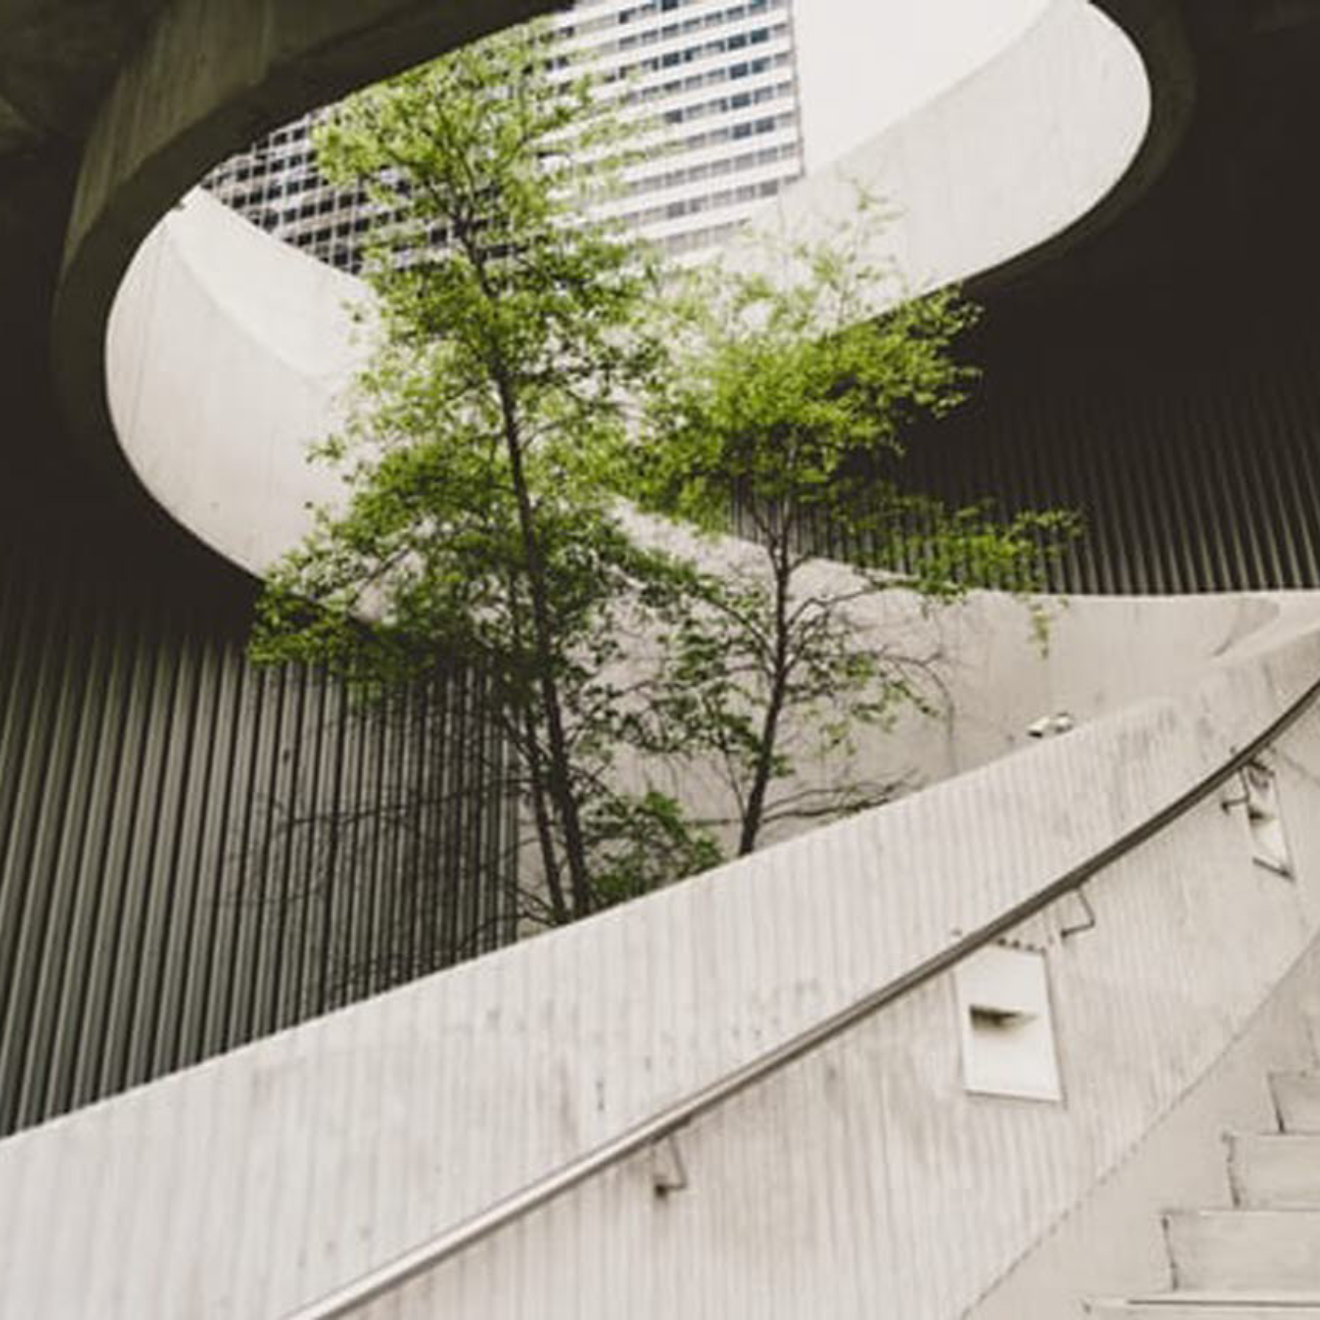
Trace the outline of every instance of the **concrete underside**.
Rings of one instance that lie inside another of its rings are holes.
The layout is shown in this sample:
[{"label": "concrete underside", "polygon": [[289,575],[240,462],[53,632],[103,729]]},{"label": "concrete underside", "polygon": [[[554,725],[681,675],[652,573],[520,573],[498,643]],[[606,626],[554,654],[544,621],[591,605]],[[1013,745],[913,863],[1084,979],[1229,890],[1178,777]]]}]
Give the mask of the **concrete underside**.
[{"label": "concrete underside", "polygon": [[[1125,179],[1093,213],[1042,248],[975,282],[988,313],[968,352],[988,373],[971,431],[997,434],[991,472],[1011,502],[1094,504],[1102,566],[1079,570],[1067,584],[1073,590],[1169,590],[1315,584],[1314,564],[1291,569],[1282,554],[1225,568],[1131,568],[1131,561],[1178,559],[1179,522],[1178,477],[1143,485],[1166,510],[1151,520],[1154,531],[1127,529],[1121,508],[1063,472],[1043,472],[1015,438],[1046,384],[1045,445],[1075,451],[1075,468],[1105,457],[1114,428],[1106,417],[1079,420],[1068,404],[1091,387],[1131,399],[1132,429],[1158,437],[1162,421],[1143,404],[1175,359],[1214,357],[1215,379],[1253,353],[1268,365],[1275,341],[1298,343],[1320,284],[1315,242],[1320,198],[1308,155],[1320,118],[1320,90],[1311,74],[1320,58],[1317,5],[1246,0],[1174,5],[1141,0],[1105,0],[1103,6],[1130,34],[1146,58],[1154,95],[1152,134]],[[338,6],[283,0],[220,6],[156,0],[31,0],[0,13],[0,401],[6,479],[0,494],[47,525],[63,510],[69,534],[97,548],[138,540],[188,582],[233,580],[231,570],[157,513],[118,454],[105,414],[100,363],[102,325],[119,273],[153,220],[212,162],[268,125],[493,22],[538,8],[532,0],[502,6],[395,0]],[[1241,524],[1271,521],[1258,496],[1229,474],[1206,499],[1204,518]],[[967,447],[957,440],[935,454],[923,478],[956,494]],[[152,72],[173,48],[228,52],[201,69],[182,62],[172,80]],[[62,267],[59,400],[50,367],[50,332]],[[1288,444],[1306,450],[1314,434],[1309,423]]]}]

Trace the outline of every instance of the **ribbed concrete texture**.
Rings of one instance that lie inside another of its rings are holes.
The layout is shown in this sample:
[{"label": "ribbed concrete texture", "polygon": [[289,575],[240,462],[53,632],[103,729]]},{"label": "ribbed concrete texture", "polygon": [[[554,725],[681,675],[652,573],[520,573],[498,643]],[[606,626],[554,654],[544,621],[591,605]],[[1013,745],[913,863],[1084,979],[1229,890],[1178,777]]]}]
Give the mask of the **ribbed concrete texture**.
[{"label": "ribbed concrete texture", "polygon": [[1163,1220],[1174,1290],[1164,1295],[1090,1303],[1088,1313],[1097,1320],[1118,1320],[1118,1316],[1153,1320],[1263,1320],[1267,1317],[1320,1318],[1320,1072],[1274,1074],[1268,1079],[1281,1130],[1267,1134],[1230,1134],[1227,1138],[1228,1170],[1234,1208],[1170,1211]]},{"label": "ribbed concrete texture", "polygon": [[12,504],[0,496],[0,1136],[47,1119],[508,941],[514,936],[508,842],[514,827],[500,783],[502,754],[481,681],[458,670],[393,709],[369,708],[328,675],[296,667],[262,670],[246,662],[243,646],[245,599],[183,601],[138,560],[139,581],[123,581],[105,558],[62,544],[55,524],[39,559],[5,522]]},{"label": "ribbed concrete texture", "polygon": [[[351,1006],[0,1142],[0,1315],[18,1320],[231,1320],[285,1315],[376,1270],[923,963],[950,941],[1031,896],[1177,798],[1277,717],[1320,674],[1320,637],[1311,631],[1226,665],[1175,701],[1152,701],[615,909]],[[1096,923],[1081,934],[1082,905],[1064,901],[1014,934],[1047,962],[1066,1104],[967,1095],[958,1048],[960,1017],[949,977],[935,982],[688,1127],[679,1141],[688,1188],[657,1198],[649,1155],[613,1169],[381,1301],[369,1314],[485,1320],[664,1320],[686,1316],[770,1320],[949,1320],[962,1315],[1116,1169],[1237,1039],[1320,935],[1320,710],[1313,708],[1279,740],[1274,761],[1297,869],[1293,879],[1253,866],[1243,813],[1208,800],[1087,887]],[[1061,1307],[1022,1307],[1011,1320],[1076,1320],[1080,1283]],[[1265,1060],[1264,1067],[1311,1065],[1301,1048]]]}]

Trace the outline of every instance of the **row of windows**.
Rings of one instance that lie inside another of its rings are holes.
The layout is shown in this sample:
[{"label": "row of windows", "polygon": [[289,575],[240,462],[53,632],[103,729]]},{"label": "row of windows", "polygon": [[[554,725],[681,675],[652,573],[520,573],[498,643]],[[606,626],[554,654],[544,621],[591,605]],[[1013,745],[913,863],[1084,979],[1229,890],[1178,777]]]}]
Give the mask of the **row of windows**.
[{"label": "row of windows", "polygon": [[792,65],[792,55],[785,51],[773,56],[768,55],[719,67],[629,92],[620,98],[620,104],[629,105],[643,104],[703,87],[754,76]]},{"label": "row of windows", "polygon": [[718,146],[731,141],[739,141],[796,126],[797,118],[795,111],[789,110],[777,114],[711,128],[687,136],[667,138],[665,144],[666,154],[673,155],[692,153]]},{"label": "row of windows", "polygon": [[[311,227],[283,219],[278,212],[268,212],[253,219],[269,232],[331,266],[355,273],[361,269],[363,259],[362,238],[372,222],[371,215],[360,213],[350,216],[341,212],[334,223]],[[685,203],[655,208],[626,217],[626,221],[640,225],[669,221],[703,213],[726,206],[773,197],[793,179],[785,178],[729,190]],[[661,242],[661,247],[672,256],[685,256],[724,242],[742,227],[742,220],[724,222],[667,236]]]},{"label": "row of windows", "polygon": [[678,168],[637,180],[625,187],[624,196],[664,190],[707,179],[719,178],[732,173],[738,173],[788,159],[797,159],[799,153],[795,142]]},{"label": "row of windows", "polygon": [[[340,211],[359,212],[371,207],[365,195],[332,188],[310,168],[303,172],[273,175],[243,188],[225,179],[213,180],[209,186],[222,201],[240,211],[260,213],[259,223],[269,229],[278,223],[333,215]],[[739,172],[784,159],[797,158],[798,146],[792,143],[678,167],[636,180],[626,186],[624,196],[652,192]],[[767,117],[718,131],[719,140],[738,140],[793,125],[793,115]],[[716,135],[700,135],[681,145],[694,149],[708,144],[703,139]],[[365,220],[356,227],[359,233],[365,226]],[[285,199],[302,198],[292,205]]]},{"label": "row of windows", "polygon": [[[333,217],[332,223],[326,225],[307,241],[316,243],[336,235],[364,234],[378,208],[364,196],[331,189],[314,176],[289,179],[266,190],[215,188],[217,195],[228,205],[252,216],[257,224],[289,240],[301,243],[302,223],[320,217]],[[633,181],[624,190],[625,197],[651,193],[762,167],[785,160],[798,160],[797,143],[784,144],[681,167]],[[274,205],[290,195],[314,192],[295,205]]]},{"label": "row of windows", "polygon": [[[340,190],[333,190],[314,172],[310,153],[299,161],[307,168],[296,173],[278,168],[255,177],[247,166],[240,167],[235,175],[228,173],[229,166],[221,166],[207,179],[207,186],[227,204],[239,209],[263,206],[272,199],[304,192],[315,193],[298,210],[297,214],[328,213],[337,206],[358,205],[362,200]],[[663,150],[665,156],[680,156],[793,128],[796,124],[796,113],[789,111],[713,128],[666,141]],[[700,166],[692,166],[691,178],[700,177]],[[243,188],[236,185],[250,181],[251,187]]]},{"label": "row of windows", "polygon": [[[727,8],[696,15],[686,20],[626,33],[618,38],[583,47],[580,52],[582,56],[593,59],[678,39],[696,32],[723,27],[776,10],[787,9],[788,0],[747,0],[747,3],[737,4]],[[577,24],[575,29],[564,31],[564,37],[592,30]]]},{"label": "row of windows", "polygon": [[[627,63],[609,62],[607,71],[600,75],[605,84],[633,79],[674,67],[735,52],[776,38],[787,37],[790,28],[786,20],[768,25],[738,32]],[[599,62],[594,59],[587,61],[588,67]]]},{"label": "row of windows", "polygon": [[294,197],[304,193],[315,193],[302,205],[320,208],[322,212],[344,203],[345,197],[353,197],[353,192],[331,188],[312,167],[296,171],[274,171],[251,180],[250,185],[244,188],[241,181],[209,181],[208,186],[229,205],[239,209],[262,205],[284,197]]},{"label": "row of windows", "polygon": [[639,227],[671,221],[737,204],[767,199],[775,196],[798,177],[796,171],[792,176],[746,184],[693,198],[683,199],[624,214],[618,218],[625,224]]},{"label": "row of windows", "polygon": [[[574,20],[558,28],[561,37],[587,36],[593,33],[630,25],[658,14],[693,7],[700,0],[648,0],[648,2],[608,14]],[[685,35],[704,27],[709,28],[787,6],[788,0],[746,0],[730,7],[697,15],[678,23],[667,24],[662,30],[669,35]],[[589,12],[589,7],[580,4],[577,12]]]},{"label": "row of windows", "polygon": [[792,81],[782,81],[749,91],[671,109],[664,112],[662,122],[666,125],[674,125],[691,122],[714,115],[729,114],[774,100],[789,98],[795,93]]}]

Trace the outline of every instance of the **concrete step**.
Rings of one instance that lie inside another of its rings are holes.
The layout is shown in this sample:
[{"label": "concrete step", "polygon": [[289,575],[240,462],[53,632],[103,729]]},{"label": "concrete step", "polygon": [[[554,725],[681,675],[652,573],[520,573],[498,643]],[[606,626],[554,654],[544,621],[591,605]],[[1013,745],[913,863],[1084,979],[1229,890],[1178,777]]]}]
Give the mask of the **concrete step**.
[{"label": "concrete step", "polygon": [[1273,1294],[1255,1290],[1247,1293],[1226,1294],[1222,1292],[1182,1292],[1130,1298],[1098,1300],[1087,1302],[1087,1315],[1094,1320],[1320,1320],[1320,1294]]},{"label": "concrete step", "polygon": [[1173,1211],[1163,1216],[1175,1289],[1214,1290],[1320,1291],[1320,1210],[1231,1209],[1227,1210]]},{"label": "concrete step", "polygon": [[1320,1135],[1294,1134],[1232,1134],[1227,1137],[1229,1178],[1235,1204],[1246,1208],[1320,1208]]},{"label": "concrete step", "polygon": [[1305,1133],[1320,1134],[1320,1073],[1312,1072],[1271,1073],[1269,1084],[1281,1130],[1290,1133]]}]

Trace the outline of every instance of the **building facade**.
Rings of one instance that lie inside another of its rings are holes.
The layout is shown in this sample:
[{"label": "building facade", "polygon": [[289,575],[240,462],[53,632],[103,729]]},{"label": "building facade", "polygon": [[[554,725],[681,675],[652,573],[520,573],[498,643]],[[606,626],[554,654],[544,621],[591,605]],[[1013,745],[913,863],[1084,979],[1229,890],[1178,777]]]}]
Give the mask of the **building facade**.
[{"label": "building facade", "polygon": [[[617,103],[622,120],[644,122],[637,144],[642,160],[626,170],[620,196],[601,207],[600,216],[614,218],[679,259],[689,259],[721,243],[803,172],[803,150],[791,0],[746,0],[714,6],[703,0],[581,0],[572,10],[551,20],[572,75],[588,71],[598,83],[602,97]],[[272,234],[341,269],[356,270],[361,264],[361,244],[373,217],[370,203],[358,193],[332,187],[316,171],[311,134],[323,111],[313,111],[267,135],[213,170],[204,183],[217,197]]]}]

